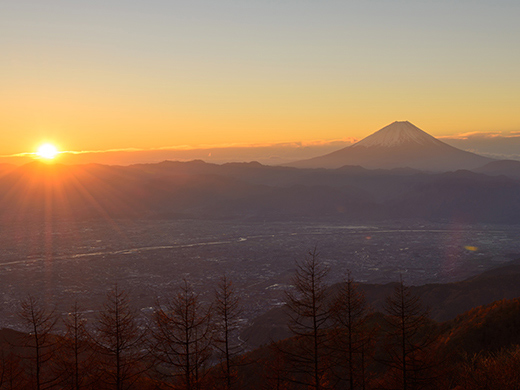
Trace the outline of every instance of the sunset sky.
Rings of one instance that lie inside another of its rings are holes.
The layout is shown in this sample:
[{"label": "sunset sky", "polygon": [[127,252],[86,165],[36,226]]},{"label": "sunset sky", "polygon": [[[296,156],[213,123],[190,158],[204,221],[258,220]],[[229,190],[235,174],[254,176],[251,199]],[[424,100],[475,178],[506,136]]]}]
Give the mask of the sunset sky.
[{"label": "sunset sky", "polygon": [[520,2],[516,0],[461,0],[454,2],[443,0],[308,1],[304,0],[136,1],[0,0],[0,157],[35,151],[44,141],[56,144],[62,150],[79,152],[130,149],[189,148],[207,149],[225,145],[254,146],[287,143],[319,144],[348,142],[362,138],[394,121],[406,119],[434,136],[457,138],[464,133],[478,133],[481,139],[510,137],[520,140],[520,49]]}]

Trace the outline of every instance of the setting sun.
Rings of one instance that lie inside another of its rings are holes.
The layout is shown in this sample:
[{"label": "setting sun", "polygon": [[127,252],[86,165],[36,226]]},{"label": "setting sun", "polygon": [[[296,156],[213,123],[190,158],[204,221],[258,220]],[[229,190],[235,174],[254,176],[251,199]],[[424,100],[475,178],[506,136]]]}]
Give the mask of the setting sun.
[{"label": "setting sun", "polygon": [[44,144],[39,147],[37,153],[35,154],[41,158],[48,159],[54,159],[59,153],[58,149],[53,145],[51,144]]}]

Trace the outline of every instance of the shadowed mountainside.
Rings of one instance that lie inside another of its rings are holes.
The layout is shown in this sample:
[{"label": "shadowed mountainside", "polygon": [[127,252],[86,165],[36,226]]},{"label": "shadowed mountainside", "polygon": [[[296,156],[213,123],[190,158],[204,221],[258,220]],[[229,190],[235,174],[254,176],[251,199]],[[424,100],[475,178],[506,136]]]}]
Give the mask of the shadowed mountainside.
[{"label": "shadowed mountainside", "polygon": [[208,164],[201,161],[183,162],[169,162],[123,167],[92,164],[88,165],[69,166],[58,164],[49,165],[36,162],[22,166],[0,177],[0,214],[13,220],[49,217],[100,218],[108,216],[116,218],[244,218],[268,220],[299,220],[307,218],[342,221],[381,220],[412,218],[431,220],[458,220],[468,222],[495,222],[520,223],[520,181],[502,176],[491,176],[464,171],[430,174],[408,169],[382,170],[369,170],[359,167],[344,167],[333,170],[262,166],[257,163]]},{"label": "shadowed mountainside", "polygon": [[[413,294],[419,296],[424,305],[430,308],[432,319],[439,322],[453,320],[459,315],[476,307],[490,304],[495,301],[520,297],[520,259],[505,266],[490,270],[476,276],[463,281],[444,284],[430,284],[410,287]],[[252,325],[243,331],[241,338],[248,341],[249,345],[255,347],[289,337],[290,333],[287,324],[289,319],[284,307],[280,307],[271,310],[255,319]],[[385,300],[394,290],[396,283],[381,284],[359,284],[360,290],[364,292],[367,302],[376,311],[382,311]],[[330,297],[341,286],[337,284],[330,287]]]},{"label": "shadowed mountainside", "polygon": [[483,166],[473,170],[475,172],[481,173],[489,175],[502,175],[514,178],[520,178],[520,161],[512,160],[500,160],[491,162]]}]

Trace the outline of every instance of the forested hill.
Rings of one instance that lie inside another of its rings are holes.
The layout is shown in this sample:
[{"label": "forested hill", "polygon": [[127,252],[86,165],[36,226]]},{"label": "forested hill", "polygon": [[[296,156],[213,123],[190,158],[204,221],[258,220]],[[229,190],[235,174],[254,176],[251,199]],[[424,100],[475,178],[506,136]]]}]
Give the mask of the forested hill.
[{"label": "forested hill", "polygon": [[[520,378],[518,369],[520,361],[520,298],[496,301],[487,305],[479,306],[461,314],[454,319],[443,323],[426,322],[418,332],[415,342],[422,339],[429,341],[421,347],[428,351],[427,355],[419,353],[414,356],[410,351],[410,358],[416,365],[410,364],[408,375],[412,377],[406,380],[412,383],[407,388],[439,390],[511,390],[520,388]],[[359,350],[355,349],[353,355],[355,384],[354,388],[377,389],[402,389],[402,371],[397,352],[394,356],[396,360],[390,363],[385,356],[392,345],[389,341],[393,335],[389,325],[389,318],[377,312],[368,321],[368,328],[375,330],[370,334],[371,343],[361,363]],[[300,372],[291,378],[290,369],[294,364],[290,353],[298,348],[298,337],[289,337],[283,340],[263,346],[249,353],[244,361],[248,363],[239,368],[239,381],[246,384],[247,389],[262,389],[266,383],[291,383],[305,377],[309,372]],[[341,383],[341,376],[348,378],[349,374],[339,369],[340,373],[335,380]],[[324,357],[334,359],[334,352],[321,351]],[[422,382],[422,386],[412,386],[415,380]],[[344,352],[348,354],[348,347],[343,346]],[[348,360],[345,364],[348,368]]]},{"label": "forested hill", "polygon": [[[451,320],[459,315],[476,307],[489,304],[495,301],[506,299],[512,299],[520,297],[520,259],[509,263],[505,266],[486,271],[481,274],[462,281],[443,284],[428,284],[420,286],[410,286],[410,290],[420,298],[424,305],[430,309],[431,318],[439,322]],[[244,330],[241,337],[253,347],[255,347],[288,337],[290,333],[287,326],[288,318],[287,313],[284,307],[278,307],[271,310],[255,319],[252,325]],[[359,287],[366,297],[367,302],[374,311],[382,311],[386,297],[395,289],[396,283],[380,284],[372,284],[360,283]],[[330,287],[330,297],[341,287],[339,283]]]},{"label": "forested hill", "polygon": [[[217,286],[214,302],[203,302],[186,279],[172,297],[161,301],[149,312],[136,313],[129,295],[114,285],[92,323],[87,322],[77,303],[73,305],[69,313],[56,313],[32,295],[21,302],[19,316],[24,332],[4,329],[0,331],[0,388],[44,388],[56,390],[75,388],[106,390],[116,388],[147,390],[168,389],[299,389],[315,388],[332,390],[341,388],[392,389],[498,390],[519,388],[518,366],[520,362],[520,295],[519,291],[520,265],[518,261],[462,282],[418,287],[406,286],[403,281],[380,286],[356,284],[351,278],[341,285],[326,287],[326,266],[314,255],[299,263],[294,276],[294,288],[288,291],[285,318],[264,316],[263,322],[286,327],[290,332],[275,334],[279,339],[248,353],[237,336],[240,320],[240,302],[231,282],[224,276]],[[460,302],[466,305],[504,295],[517,295],[511,299],[502,299],[464,311],[451,320],[442,322],[432,320],[424,300],[436,296],[434,309]],[[271,328],[256,325],[247,331],[252,338]],[[386,301],[381,311],[373,312],[364,298],[365,294],[376,308]],[[59,322],[65,329],[60,332],[55,325]]]}]

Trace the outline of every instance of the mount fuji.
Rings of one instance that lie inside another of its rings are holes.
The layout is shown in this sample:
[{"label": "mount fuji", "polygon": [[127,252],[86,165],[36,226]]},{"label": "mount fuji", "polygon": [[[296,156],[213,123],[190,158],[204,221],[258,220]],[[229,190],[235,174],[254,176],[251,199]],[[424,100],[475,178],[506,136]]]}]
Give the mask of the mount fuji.
[{"label": "mount fuji", "polygon": [[357,165],[371,169],[377,169],[410,168],[431,171],[448,171],[462,169],[474,169],[493,161],[489,158],[455,148],[435,138],[407,121],[396,121],[354,144],[334,152],[321,156],[286,164],[287,166],[301,168],[325,168],[334,169],[349,165]]}]

